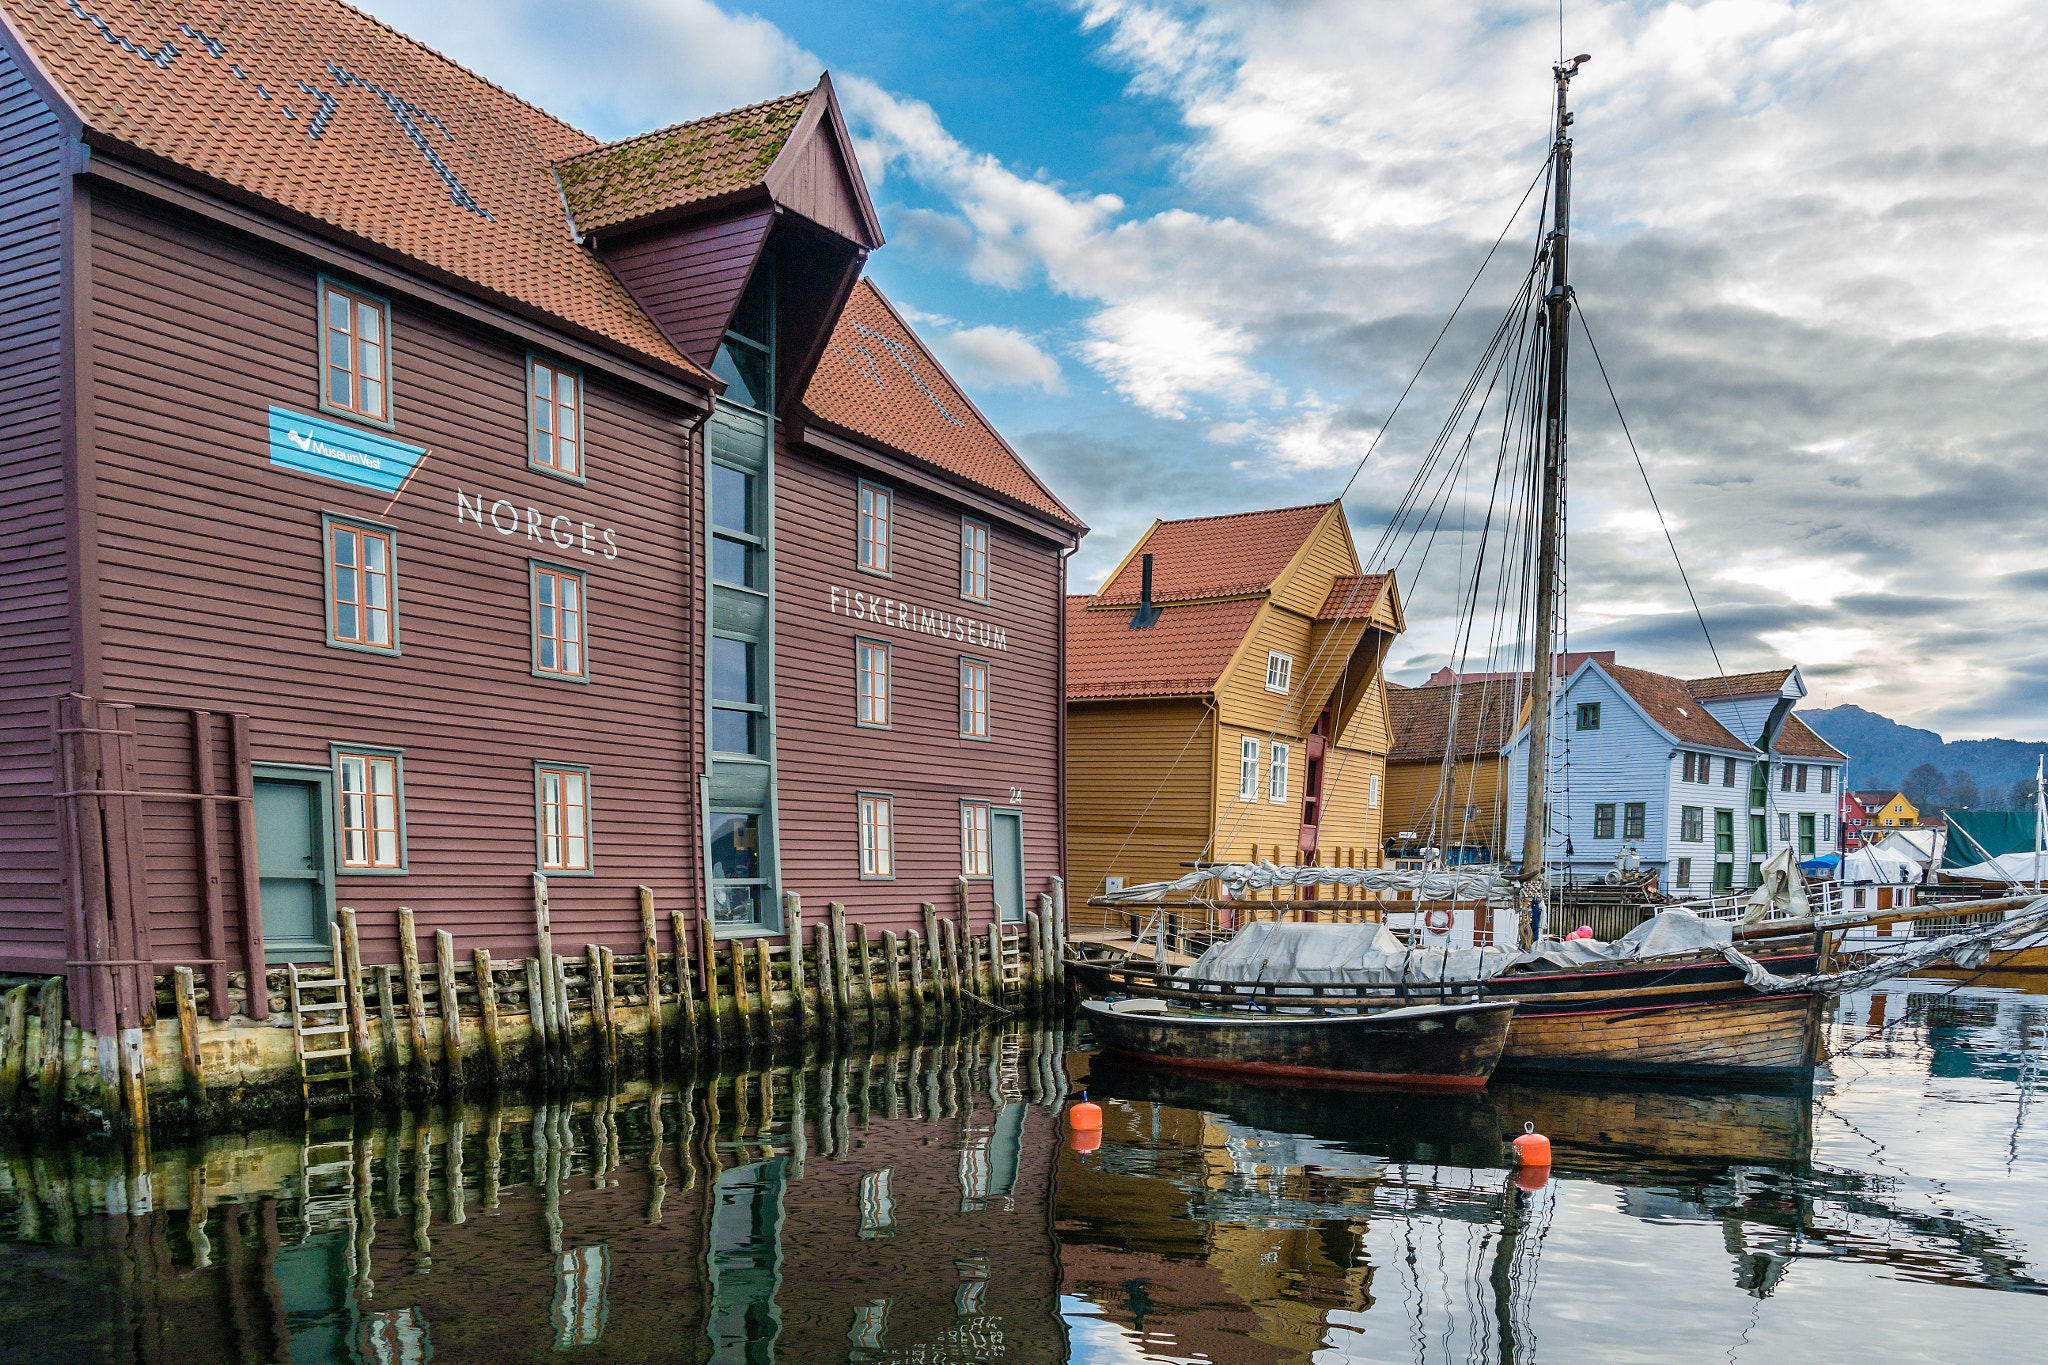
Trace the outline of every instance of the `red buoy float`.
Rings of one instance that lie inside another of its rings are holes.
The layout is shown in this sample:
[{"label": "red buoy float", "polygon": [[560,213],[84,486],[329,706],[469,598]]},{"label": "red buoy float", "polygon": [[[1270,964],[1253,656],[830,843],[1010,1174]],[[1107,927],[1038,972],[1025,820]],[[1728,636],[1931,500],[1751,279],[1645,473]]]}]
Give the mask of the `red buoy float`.
[{"label": "red buoy float", "polygon": [[1425,925],[1431,933],[1439,935],[1448,934],[1453,923],[1453,915],[1449,909],[1438,907],[1425,912]]},{"label": "red buoy float", "polygon": [[1083,1099],[1071,1106],[1069,1112],[1069,1125],[1075,1131],[1099,1131],[1102,1127],[1102,1112],[1099,1106],[1088,1100],[1084,1090]]},{"label": "red buoy float", "polygon": [[1524,1167],[1549,1167],[1551,1163],[1551,1143],[1547,1136],[1535,1132],[1533,1123],[1525,1123],[1524,1133],[1514,1138],[1511,1144],[1515,1152],[1518,1164]]}]

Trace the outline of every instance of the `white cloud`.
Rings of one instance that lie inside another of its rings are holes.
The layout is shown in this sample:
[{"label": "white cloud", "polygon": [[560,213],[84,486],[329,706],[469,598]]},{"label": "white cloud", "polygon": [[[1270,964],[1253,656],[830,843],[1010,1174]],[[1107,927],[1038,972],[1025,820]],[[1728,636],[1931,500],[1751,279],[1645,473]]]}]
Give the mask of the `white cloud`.
[{"label": "white cloud", "polygon": [[1048,393],[1061,393],[1065,389],[1058,360],[1021,331],[998,326],[984,325],[933,336],[927,340],[954,377],[972,388],[1035,388]]}]

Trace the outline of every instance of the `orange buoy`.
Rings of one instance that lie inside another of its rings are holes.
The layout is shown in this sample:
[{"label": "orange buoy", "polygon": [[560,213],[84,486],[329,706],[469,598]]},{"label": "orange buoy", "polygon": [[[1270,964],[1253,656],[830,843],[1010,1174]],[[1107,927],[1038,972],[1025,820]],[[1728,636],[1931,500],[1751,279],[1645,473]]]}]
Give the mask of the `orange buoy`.
[{"label": "orange buoy", "polygon": [[1086,1154],[1095,1151],[1102,1145],[1102,1130],[1098,1128],[1075,1128],[1070,1135],[1070,1146],[1078,1153]]},{"label": "orange buoy", "polygon": [[1551,1163],[1551,1144],[1547,1136],[1535,1132],[1533,1123],[1525,1123],[1525,1133],[1514,1138],[1512,1144],[1519,1164],[1526,1167],[1548,1167]]},{"label": "orange buoy", "polygon": [[1070,1127],[1077,1132],[1089,1130],[1099,1131],[1102,1127],[1102,1113],[1100,1107],[1087,1099],[1085,1090],[1082,1100],[1071,1106],[1069,1112]]},{"label": "orange buoy", "polygon": [[1525,1192],[1534,1193],[1542,1190],[1549,1180],[1551,1174],[1549,1166],[1518,1166],[1514,1174],[1513,1182],[1517,1188]]}]

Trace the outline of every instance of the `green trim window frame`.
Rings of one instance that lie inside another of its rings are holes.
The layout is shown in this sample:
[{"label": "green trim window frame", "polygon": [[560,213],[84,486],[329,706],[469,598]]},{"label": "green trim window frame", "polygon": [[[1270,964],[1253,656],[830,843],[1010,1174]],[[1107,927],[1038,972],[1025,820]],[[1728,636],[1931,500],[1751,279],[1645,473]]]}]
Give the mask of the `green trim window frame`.
[{"label": "green trim window frame", "polygon": [[579,484],[586,483],[586,454],[582,370],[531,351],[527,357],[529,441],[529,467],[536,471]]},{"label": "green trim window frame", "polygon": [[1609,839],[1615,836],[1615,818],[1616,806],[1612,803],[1601,803],[1594,806],[1594,837],[1598,839]]},{"label": "green trim window frame", "polygon": [[979,879],[992,878],[992,858],[990,841],[991,817],[991,803],[984,801],[961,801],[962,863],[961,877]]},{"label": "green trim window frame", "polygon": [[[1759,860],[1769,851],[1769,837],[1767,817],[1763,814],[1751,814],[1749,818],[1749,852],[1753,860]],[[1753,878],[1751,885],[1755,884]]]},{"label": "green trim window frame", "polygon": [[1728,788],[1733,788],[1736,784],[1735,780],[1736,772],[1736,760],[1730,756],[1723,759],[1722,781],[1721,785]]},{"label": "green trim window frame", "polygon": [[857,693],[856,723],[861,728],[891,729],[891,670],[890,647],[887,643],[862,637],[855,638]]},{"label": "green trim window frame", "polygon": [[761,477],[714,457],[710,465],[712,546],[711,576],[715,584],[762,593],[766,591],[767,543],[762,531],[760,505]]},{"label": "green trim window frame", "polygon": [[1714,827],[1715,851],[1717,855],[1724,855],[1732,857],[1734,850],[1734,811],[1727,809],[1716,809]]},{"label": "green trim window frame", "polygon": [[404,801],[403,748],[330,742],[330,759],[333,781],[336,874],[344,876],[393,876],[410,875]]},{"label": "green trim window frame", "polygon": [[858,823],[861,880],[895,880],[893,849],[893,797],[891,793],[864,791],[857,793]]},{"label": "green trim window frame", "polygon": [[893,493],[888,487],[866,479],[858,480],[857,499],[857,566],[860,571],[886,577],[892,575]]},{"label": "green trim window frame", "polygon": [[985,660],[962,656],[959,660],[960,694],[960,738],[983,742],[991,741],[989,680],[990,668]]},{"label": "green trim window frame", "polygon": [[759,810],[717,809],[709,814],[710,869],[714,933],[757,931],[774,925],[773,908],[769,903],[773,880],[768,874],[763,844],[764,816]]},{"label": "green trim window frame", "polygon": [[536,870],[548,876],[594,876],[594,856],[591,823],[591,768],[586,764],[538,759],[534,765],[536,820]]},{"label": "green trim window frame", "polygon": [[711,644],[712,668],[712,748],[716,754],[759,758],[767,756],[767,707],[762,703],[761,646],[752,639],[714,629]]},{"label": "green trim window frame", "polygon": [[391,311],[389,299],[324,275],[317,277],[317,326],[319,341],[318,406],[324,413],[386,429],[394,429],[391,383]]},{"label": "green trim window frame", "polygon": [[1601,702],[1580,702],[1576,708],[1576,729],[1580,731],[1592,731],[1600,729]]},{"label": "green trim window frame", "polygon": [[1717,893],[1728,893],[1734,889],[1733,878],[1733,861],[1720,861],[1715,864],[1713,876],[1712,890]]},{"label": "green trim window frame", "polygon": [[326,644],[338,649],[394,656],[401,653],[398,599],[397,534],[393,527],[324,510],[321,515],[325,594]]},{"label": "green trim window frame", "polygon": [[548,561],[529,559],[530,636],[532,675],[538,678],[582,684],[589,682],[588,615],[587,587],[584,572]]},{"label": "green trim window frame", "polygon": [[1828,765],[1819,765],[1819,791],[1823,794],[1830,794],[1832,790],[1832,768]]},{"label": "green trim window frame", "polygon": [[1769,761],[1759,760],[1751,764],[1749,799],[1749,804],[1752,809],[1763,809],[1767,804],[1769,777]]},{"label": "green trim window frame", "polygon": [[1674,887],[1685,888],[1691,886],[1692,863],[1691,857],[1679,857],[1676,861],[1673,883]]},{"label": "green trim window frame", "polygon": [[1801,813],[1798,818],[1797,833],[1799,856],[1812,857],[1816,852],[1816,816],[1812,813]]},{"label": "green trim window frame", "polygon": [[1682,806],[1681,811],[1681,824],[1680,841],[1690,843],[1704,842],[1704,815],[1703,808],[1688,806]]},{"label": "green trim window frame", "polygon": [[989,601],[990,529],[987,523],[972,518],[961,517],[961,573],[960,596],[965,600],[984,602]]},{"label": "green trim window frame", "polygon": [[1623,812],[1623,838],[1639,840],[1646,837],[1646,803],[1638,802],[1624,803]]}]

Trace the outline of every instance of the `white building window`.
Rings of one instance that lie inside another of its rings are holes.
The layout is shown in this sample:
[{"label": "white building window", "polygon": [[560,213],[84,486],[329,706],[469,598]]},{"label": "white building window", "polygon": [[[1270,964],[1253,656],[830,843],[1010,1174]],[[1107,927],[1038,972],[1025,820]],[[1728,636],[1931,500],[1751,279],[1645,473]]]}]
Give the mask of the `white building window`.
[{"label": "white building window", "polygon": [[1256,801],[1258,797],[1258,774],[1260,742],[1254,737],[1241,737],[1240,764],[1240,779],[1238,798],[1242,801]]},{"label": "white building window", "polygon": [[1267,672],[1265,686],[1268,691],[1284,695],[1289,692],[1291,682],[1292,656],[1283,652],[1269,651]]},{"label": "white building window", "polygon": [[1268,800],[1276,804],[1285,804],[1287,797],[1290,745],[1276,741],[1272,746],[1268,783]]},{"label": "white building window", "polygon": [[990,808],[986,803],[968,802],[961,805],[962,833],[962,876],[982,877],[991,875],[991,862],[989,838]]},{"label": "white building window", "polygon": [[963,518],[961,546],[961,596],[966,599],[986,601],[989,595],[988,567],[989,545],[989,529],[986,524]]},{"label": "white building window", "polygon": [[1787,813],[1781,813],[1779,823],[1780,834],[1779,838],[1781,842],[1789,843],[1792,837],[1791,828],[1791,815]]},{"label": "white building window", "polygon": [[1380,804],[1381,780],[1381,775],[1376,773],[1370,775],[1368,781],[1368,809],[1378,809]]},{"label": "white building window", "polygon": [[887,795],[863,794],[859,798],[859,826],[861,854],[861,876],[865,878],[893,878],[892,800]]}]

